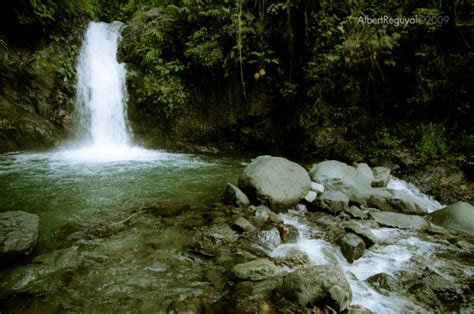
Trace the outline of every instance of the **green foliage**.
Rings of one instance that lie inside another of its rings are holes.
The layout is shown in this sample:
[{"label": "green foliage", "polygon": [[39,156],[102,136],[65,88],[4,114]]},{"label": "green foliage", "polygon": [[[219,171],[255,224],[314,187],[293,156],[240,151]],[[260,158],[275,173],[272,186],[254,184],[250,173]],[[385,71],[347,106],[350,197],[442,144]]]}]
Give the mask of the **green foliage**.
[{"label": "green foliage", "polygon": [[415,144],[415,149],[421,159],[424,160],[431,159],[444,156],[448,152],[445,136],[445,127],[441,125],[437,124],[429,123],[428,125],[422,126],[421,131],[421,137],[419,141]]},{"label": "green foliage", "polygon": [[190,59],[190,61],[196,64],[204,67],[210,69],[214,68],[218,66],[222,66],[223,60],[223,52],[219,44],[219,40],[222,35],[216,34],[210,34],[206,28],[203,28],[193,33],[190,37],[190,40],[186,44],[187,48],[184,53],[185,56]]},{"label": "green foliage", "polygon": [[401,139],[400,139],[395,135],[391,132],[390,132],[388,128],[384,127],[375,133],[375,142],[372,143],[372,147],[369,154],[375,157],[385,157],[390,155],[398,148],[399,148],[402,143]]}]

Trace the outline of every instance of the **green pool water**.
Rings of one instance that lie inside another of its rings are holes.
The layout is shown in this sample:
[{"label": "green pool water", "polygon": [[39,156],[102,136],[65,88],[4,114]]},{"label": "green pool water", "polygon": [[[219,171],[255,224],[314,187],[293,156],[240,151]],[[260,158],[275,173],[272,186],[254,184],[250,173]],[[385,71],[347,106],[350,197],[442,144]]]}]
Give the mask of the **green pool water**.
[{"label": "green pool water", "polygon": [[12,153],[0,155],[0,211],[21,210],[39,215],[41,220],[40,229],[41,238],[46,236],[64,224],[75,219],[84,219],[103,210],[117,210],[159,205],[179,206],[186,204],[207,204],[215,201],[223,190],[226,182],[235,182],[245,165],[242,159],[230,157],[216,157],[171,153],[159,151],[146,151],[146,153],[128,160],[105,161],[100,159],[78,158],[61,152],[41,153]]}]

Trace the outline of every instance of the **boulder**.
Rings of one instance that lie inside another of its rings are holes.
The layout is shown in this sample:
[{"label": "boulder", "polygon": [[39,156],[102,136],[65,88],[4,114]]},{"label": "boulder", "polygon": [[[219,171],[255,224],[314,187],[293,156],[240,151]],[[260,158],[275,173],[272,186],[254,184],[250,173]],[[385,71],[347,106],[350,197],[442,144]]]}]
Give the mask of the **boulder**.
[{"label": "boulder", "polygon": [[295,205],[306,196],[310,189],[311,181],[307,172],[304,168],[299,165],[284,158],[268,156],[259,156],[247,166],[239,179],[238,186],[252,201],[256,201],[268,206],[274,210],[282,210],[287,209]]},{"label": "boulder", "polygon": [[343,255],[349,263],[352,263],[363,255],[365,250],[365,242],[357,235],[350,232],[345,235],[339,240],[339,244],[341,251]]},{"label": "boulder", "polygon": [[361,167],[362,174],[355,168],[344,163],[334,160],[329,160],[317,164],[311,168],[310,173],[311,179],[324,185],[325,191],[332,190],[337,190],[342,192],[348,196],[350,200],[357,203],[364,204],[371,189],[371,182],[370,175]]},{"label": "boulder", "polygon": [[238,232],[248,232],[255,231],[256,229],[256,227],[248,221],[248,220],[241,216],[239,216],[234,222],[232,225],[232,229],[236,230]]},{"label": "boulder", "polygon": [[300,267],[288,274],[283,279],[283,284],[278,290],[280,296],[292,302],[296,302],[300,306],[304,308],[308,306],[312,308],[316,306],[320,307],[327,304],[338,312],[342,312],[350,305],[352,298],[352,292],[349,284],[342,271],[338,266],[330,265],[317,266],[313,265]]},{"label": "boulder", "polygon": [[435,224],[444,227],[444,228],[468,234],[472,236],[474,235],[474,207],[468,203],[464,202],[457,202],[442,209],[432,213],[428,215],[429,219]]},{"label": "boulder", "polygon": [[353,221],[346,221],[348,222],[344,222],[343,226],[346,232],[350,232],[354,233],[360,237],[364,242],[367,248],[373,245],[378,243],[378,242],[375,236],[369,227],[366,226]]},{"label": "boulder", "polygon": [[278,230],[280,234],[280,237],[284,244],[285,243],[296,243],[299,237],[299,232],[297,228],[292,225],[286,225],[282,223],[278,225]]},{"label": "boulder", "polygon": [[375,289],[379,292],[385,295],[389,295],[392,292],[397,292],[401,290],[401,286],[399,282],[393,277],[385,273],[379,273],[367,278],[367,282]]},{"label": "boulder", "polygon": [[347,314],[372,314],[373,312],[366,308],[360,305],[352,305],[348,307],[345,312]]},{"label": "boulder", "polygon": [[276,257],[273,260],[274,263],[279,266],[286,266],[292,268],[292,269],[298,267],[310,265],[311,261],[308,255],[305,253],[299,250],[295,249],[290,249],[285,255]]},{"label": "boulder", "polygon": [[232,270],[233,274],[238,278],[243,280],[258,281],[268,279],[274,277],[278,273],[278,269],[273,262],[267,259],[262,258],[245,263],[235,265]]},{"label": "boulder", "polygon": [[395,190],[386,188],[373,188],[367,200],[367,205],[370,207],[374,207],[384,211],[400,212],[408,214],[412,214],[423,215],[428,213],[427,209],[426,209],[422,203],[412,196],[399,190]]},{"label": "boulder", "polygon": [[331,191],[326,191],[320,195],[315,203],[319,207],[323,209],[327,210],[333,213],[341,212],[348,208],[349,202],[349,198],[343,193],[339,191],[333,190],[329,190]]},{"label": "boulder", "polygon": [[402,229],[406,229],[423,230],[427,229],[429,226],[428,222],[422,217],[415,215],[410,215],[388,212],[373,211],[369,213],[375,221],[381,225],[390,227],[394,227]]},{"label": "boulder", "polygon": [[245,207],[249,205],[250,203],[248,197],[238,188],[232,184],[231,183],[227,183],[226,187],[222,195],[221,200],[226,204],[238,207]]},{"label": "boulder", "polygon": [[271,228],[273,229],[260,231],[257,235],[257,238],[260,243],[266,248],[270,250],[272,250],[282,244],[282,242],[280,232],[277,228]]},{"label": "boulder", "polygon": [[7,212],[0,213],[0,260],[7,260],[13,258],[15,258],[29,254],[33,249],[37,242],[39,234],[39,216],[22,211],[9,211]]},{"label": "boulder", "polygon": [[375,167],[371,170],[373,170],[373,174],[374,178],[372,182],[372,187],[387,187],[388,183],[390,180],[390,169],[385,167]]},{"label": "boulder", "polygon": [[224,312],[240,314],[245,313],[251,314],[256,313],[273,313],[270,311],[264,311],[269,305],[269,301],[272,291],[276,288],[281,285],[282,280],[280,276],[269,279],[256,282],[246,281],[240,282],[235,285],[232,290],[229,304],[226,308]]},{"label": "boulder", "polygon": [[373,182],[374,178],[374,174],[371,168],[365,163],[359,163],[356,168],[357,172],[365,177],[371,182]]}]

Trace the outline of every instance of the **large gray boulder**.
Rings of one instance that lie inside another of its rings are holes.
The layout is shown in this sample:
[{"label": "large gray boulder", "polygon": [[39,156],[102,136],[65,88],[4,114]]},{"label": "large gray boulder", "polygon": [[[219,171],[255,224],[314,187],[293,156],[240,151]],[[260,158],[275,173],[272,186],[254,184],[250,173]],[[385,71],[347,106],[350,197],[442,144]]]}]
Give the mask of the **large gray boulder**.
[{"label": "large gray boulder", "polygon": [[374,211],[369,213],[374,220],[378,223],[383,226],[394,227],[402,229],[424,230],[429,227],[429,223],[422,217],[415,215],[409,215],[397,213],[389,212],[384,212]]},{"label": "large gray boulder", "polygon": [[39,231],[39,217],[36,215],[21,211],[9,211],[7,212],[0,213],[0,260],[4,260],[12,258],[16,258],[30,253],[33,249],[38,239]]},{"label": "large gray boulder", "polygon": [[297,302],[301,307],[328,305],[335,309],[338,312],[342,312],[350,305],[352,298],[352,292],[349,284],[342,271],[338,266],[328,265],[319,266],[311,265],[310,266],[300,267],[295,270],[284,277],[282,286],[279,290],[281,296],[293,302]]},{"label": "large gray boulder", "polygon": [[283,210],[291,207],[295,205],[306,196],[310,189],[311,181],[307,172],[304,168],[299,165],[284,158],[268,156],[259,156],[247,166],[239,179],[238,186],[252,201],[256,201],[268,206],[274,210]]},{"label": "large gray boulder", "polygon": [[474,235],[474,208],[471,204],[464,202],[457,202],[438,211],[432,213],[428,215],[429,219],[435,224],[446,228],[471,235]]},{"label": "large gray boulder", "polygon": [[319,163],[312,167],[309,173],[313,181],[318,182],[324,185],[326,191],[329,190],[337,190],[342,192],[348,196],[350,200],[358,203],[365,204],[365,201],[370,193],[372,181],[368,170],[360,165],[359,170],[342,162],[334,160],[327,160]]},{"label": "large gray boulder", "polygon": [[258,281],[268,279],[274,277],[278,273],[278,269],[273,262],[267,259],[259,259],[248,262],[235,265],[232,270],[233,274],[238,278],[243,280]]},{"label": "large gray boulder", "polygon": [[366,206],[378,208],[385,211],[402,212],[402,213],[423,215],[428,213],[422,202],[404,191],[387,188],[375,188],[372,186],[385,186],[390,179],[390,172],[388,168],[380,167],[376,167],[372,170],[365,164],[359,164],[356,168],[335,160],[329,160],[317,164],[311,168],[310,173],[311,179],[324,185],[326,191],[338,191],[344,193],[352,203],[357,203]]}]

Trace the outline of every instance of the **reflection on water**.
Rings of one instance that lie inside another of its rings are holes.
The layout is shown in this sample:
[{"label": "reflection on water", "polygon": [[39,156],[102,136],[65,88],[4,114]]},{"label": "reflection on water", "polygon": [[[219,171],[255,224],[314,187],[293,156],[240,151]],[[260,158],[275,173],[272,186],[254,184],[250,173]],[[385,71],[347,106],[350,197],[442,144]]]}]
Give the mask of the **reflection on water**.
[{"label": "reflection on water", "polygon": [[40,215],[42,233],[51,231],[75,216],[84,218],[103,209],[116,209],[146,206],[153,204],[180,205],[185,203],[204,204],[215,200],[227,181],[236,181],[244,166],[238,159],[177,154],[149,150],[142,152],[141,157],[130,160],[105,161],[101,160],[92,161],[84,158],[72,158],[69,152],[32,154],[14,153],[0,155],[0,211],[21,210]]}]

